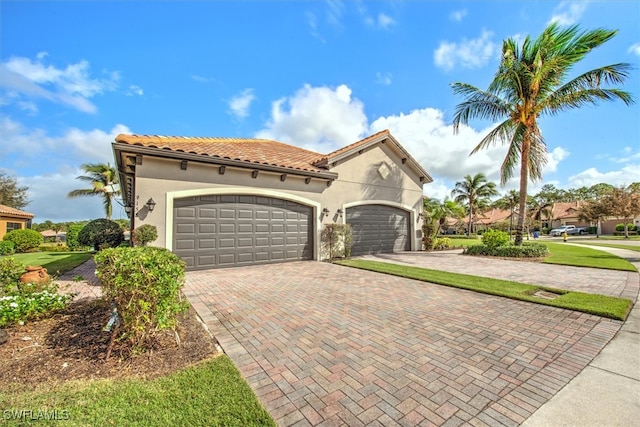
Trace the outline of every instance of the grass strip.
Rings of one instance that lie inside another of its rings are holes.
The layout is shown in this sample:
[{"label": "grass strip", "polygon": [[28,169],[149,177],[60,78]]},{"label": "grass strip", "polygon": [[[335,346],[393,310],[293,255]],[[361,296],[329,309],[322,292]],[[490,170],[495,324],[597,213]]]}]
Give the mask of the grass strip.
[{"label": "grass strip", "polygon": [[554,264],[605,269],[636,272],[637,270],[635,266],[626,260],[613,254],[592,248],[559,243],[543,242],[547,246],[551,255],[547,257],[541,262],[548,264]]},{"label": "grass strip", "polygon": [[[493,295],[578,311],[618,320],[625,320],[633,304],[631,300],[608,296],[584,293],[564,290],[503,280],[415,267],[382,262],[362,260],[345,260],[336,262],[336,264],[398,276]],[[540,289],[560,295],[556,298],[551,300],[532,295]]]},{"label": "grass strip", "polygon": [[39,265],[45,267],[50,275],[59,276],[67,272],[89,260],[94,255],[90,252],[33,252],[29,253],[16,254],[8,256],[13,258],[25,265]]},{"label": "grass strip", "polygon": [[[144,426],[276,426],[275,422],[261,404],[228,357],[222,355],[170,375],[152,380],[135,379],[118,381],[105,380],[93,381],[77,381],[30,392],[1,392],[0,399],[3,404],[4,421],[9,425],[23,425],[30,420],[18,417],[21,410],[31,411],[36,416],[39,410],[65,418],[64,426],[109,425]],[[61,425],[59,420],[35,420],[38,425]]]},{"label": "grass strip", "polygon": [[601,243],[594,241],[574,241],[571,243],[592,246],[608,247],[633,251],[640,252],[640,246],[627,245],[621,244]]}]

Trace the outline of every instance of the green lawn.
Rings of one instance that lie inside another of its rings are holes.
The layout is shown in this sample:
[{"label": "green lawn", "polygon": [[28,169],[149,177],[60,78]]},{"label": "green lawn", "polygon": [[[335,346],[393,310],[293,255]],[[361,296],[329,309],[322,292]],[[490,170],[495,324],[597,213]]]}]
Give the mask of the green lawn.
[{"label": "green lawn", "polygon": [[[358,260],[344,260],[336,263],[340,265],[379,272],[468,290],[546,305],[569,309],[619,320],[625,320],[633,304],[631,300],[619,298],[555,289],[542,286],[532,285],[509,281],[441,271],[374,261]],[[532,295],[539,290],[546,290],[560,295],[552,301]]]},{"label": "green lawn", "polygon": [[607,269],[627,271],[638,271],[631,263],[624,259],[610,253],[591,248],[564,244],[563,242],[555,243],[545,241],[544,244],[547,245],[551,255],[544,259],[543,263]]},{"label": "green lawn", "polygon": [[35,252],[31,253],[26,253],[9,255],[25,265],[39,265],[45,267],[50,275],[59,276],[82,264],[94,255],[90,252]]},{"label": "green lawn", "polygon": [[17,390],[0,390],[0,397],[6,425],[24,425],[23,420],[10,419],[13,411],[25,410],[57,412],[57,416],[68,418],[63,421],[38,421],[37,425],[94,426],[123,425],[134,426],[276,426],[274,422],[227,356],[220,356],[165,377],[149,380],[133,380],[111,381],[107,380],[70,382],[36,391],[28,392]]}]

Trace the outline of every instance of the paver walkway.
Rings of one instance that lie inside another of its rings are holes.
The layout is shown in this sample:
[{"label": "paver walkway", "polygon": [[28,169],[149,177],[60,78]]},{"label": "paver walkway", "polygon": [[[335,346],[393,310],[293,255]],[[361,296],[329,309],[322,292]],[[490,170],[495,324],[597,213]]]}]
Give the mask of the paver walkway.
[{"label": "paver walkway", "polygon": [[[621,322],[566,310],[522,302],[319,262],[294,262],[283,264],[226,269],[188,273],[184,293],[279,425],[408,425],[519,425],[561,389],[590,362],[620,329]],[[564,274],[564,284],[585,282],[583,276]],[[609,286],[617,289],[626,286],[614,281]]]}]

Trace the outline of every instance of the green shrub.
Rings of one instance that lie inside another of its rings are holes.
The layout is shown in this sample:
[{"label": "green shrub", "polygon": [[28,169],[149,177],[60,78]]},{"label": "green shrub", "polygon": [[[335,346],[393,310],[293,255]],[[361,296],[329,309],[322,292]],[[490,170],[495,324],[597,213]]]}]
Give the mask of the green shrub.
[{"label": "green shrub", "polygon": [[98,219],[90,222],[84,226],[78,235],[78,241],[80,245],[89,246],[93,247],[97,251],[107,248],[113,248],[119,246],[124,239],[124,233],[118,224],[114,221],[103,219]]},{"label": "green shrub", "polygon": [[13,230],[4,235],[3,240],[13,242],[15,246],[15,251],[19,253],[28,252],[38,248],[43,243],[44,239],[40,233],[32,229],[20,229],[16,230]]},{"label": "green shrub", "polygon": [[18,285],[20,276],[26,272],[25,266],[14,258],[12,257],[0,258],[0,296],[10,294]]},{"label": "green shrub", "polygon": [[548,235],[551,229],[552,228],[547,227],[543,227],[541,231],[543,235]]},{"label": "green shrub", "polygon": [[97,267],[97,275],[100,279],[105,297],[115,302],[121,320],[119,339],[127,344],[128,348],[133,351],[143,351],[149,348],[157,331],[169,328],[173,329],[177,325],[179,313],[187,309],[188,303],[181,301],[180,290],[184,284],[185,262],[167,249],[154,247],[120,247],[104,249],[94,256]]},{"label": "green shrub", "polygon": [[509,245],[500,246],[492,248],[486,245],[476,245],[468,246],[463,252],[463,254],[468,255],[494,256],[497,257],[524,258],[535,258],[547,256],[549,253],[546,245],[538,243],[529,243],[521,246]]},{"label": "green shrub", "polygon": [[433,249],[440,250],[448,249],[451,248],[452,244],[450,239],[446,237],[442,238],[443,237],[439,237],[434,239],[433,245]]},{"label": "green shrub", "polygon": [[634,224],[630,223],[628,223],[627,226],[627,230],[630,231],[636,231],[636,226]]},{"label": "green shrub", "polygon": [[68,252],[69,250],[68,246],[66,244],[58,243],[56,244],[44,244],[40,246],[39,247],[39,251],[44,252]]},{"label": "green shrub", "polygon": [[615,226],[615,230],[620,232],[624,231],[625,227],[624,223],[620,223]]},{"label": "green shrub", "polygon": [[15,243],[11,241],[6,240],[8,241],[2,240],[4,241],[0,241],[0,256],[3,255],[10,255],[14,253],[15,251]]},{"label": "green shrub", "polygon": [[68,227],[66,235],[66,243],[68,247],[71,251],[75,251],[81,249],[81,245],[78,240],[78,236],[80,232],[84,227],[84,225],[78,224],[73,224]]},{"label": "green shrub", "polygon": [[434,241],[434,237],[436,230],[432,222],[433,221],[424,221],[422,228],[423,237],[422,238],[424,250],[428,251],[433,250]]},{"label": "green shrub", "polygon": [[497,230],[488,230],[482,234],[482,243],[490,248],[496,248],[496,247],[508,245],[510,241],[509,234],[503,231]]},{"label": "green shrub", "polygon": [[147,246],[147,244],[152,242],[156,240],[158,236],[157,229],[155,225],[145,224],[133,230],[132,240],[136,246]]},{"label": "green shrub", "polygon": [[463,234],[455,235],[447,235],[447,238],[452,239],[450,240],[461,239],[479,239],[479,235],[474,233],[473,233],[469,236]]}]

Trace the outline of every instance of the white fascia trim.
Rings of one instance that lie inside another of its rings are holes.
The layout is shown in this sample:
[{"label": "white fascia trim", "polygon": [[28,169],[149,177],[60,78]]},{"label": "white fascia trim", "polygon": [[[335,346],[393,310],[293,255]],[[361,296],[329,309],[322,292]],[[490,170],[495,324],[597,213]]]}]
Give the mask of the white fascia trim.
[{"label": "white fascia trim", "polygon": [[416,213],[412,206],[396,202],[385,200],[362,200],[364,201],[351,202],[343,204],[342,207],[343,212],[342,219],[342,224],[346,223],[346,212],[347,208],[364,205],[384,205],[393,207],[401,209],[410,213],[410,228],[409,233],[411,245],[410,246],[412,251],[417,250],[417,245],[414,237],[416,218]]},{"label": "white fascia trim", "polygon": [[320,221],[317,220],[321,207],[320,203],[310,199],[303,197],[283,192],[266,189],[241,187],[230,187],[226,188],[211,188],[187,190],[168,192],[166,194],[165,247],[172,251],[173,237],[173,200],[182,198],[209,195],[249,195],[262,196],[293,201],[313,208],[313,221],[315,230],[314,239],[314,259],[319,261],[320,252],[319,245]]}]

